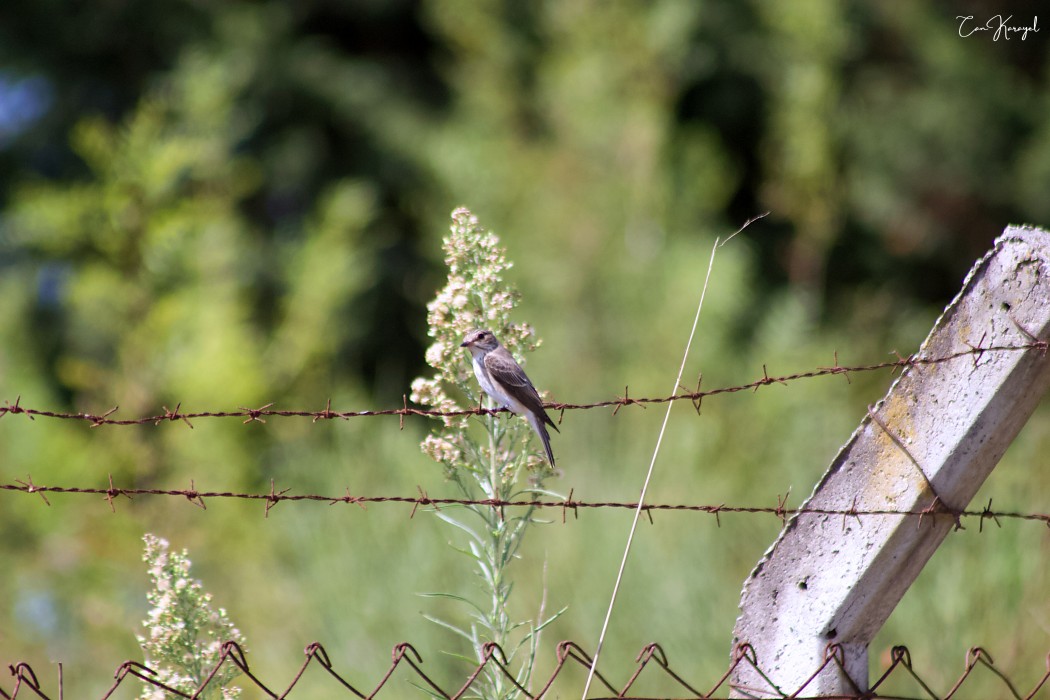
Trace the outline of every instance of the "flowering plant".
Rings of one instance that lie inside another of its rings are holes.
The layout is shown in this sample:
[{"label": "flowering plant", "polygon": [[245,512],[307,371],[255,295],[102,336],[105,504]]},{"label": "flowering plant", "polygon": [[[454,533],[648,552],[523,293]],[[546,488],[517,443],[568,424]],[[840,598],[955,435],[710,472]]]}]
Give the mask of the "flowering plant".
[{"label": "flowering plant", "polygon": [[[504,285],[503,273],[512,267],[496,235],[482,228],[473,214],[464,207],[452,212],[451,234],[443,240],[445,263],[449,271],[446,285],[428,305],[428,333],[435,340],[426,353],[427,363],[437,371],[430,378],[417,378],[412,384],[411,401],[445,412],[462,411],[472,406],[462,405],[450,396],[449,389],[454,387],[476,407],[481,404],[482,395],[460,343],[470,329],[491,328],[520,364],[524,365],[523,351],[536,349],[541,344],[533,328],[527,324],[512,324],[510,318],[520,296],[517,291]],[[469,416],[447,416],[442,418],[443,427],[432,432],[421,445],[424,453],[445,466],[452,479],[461,468],[469,471],[480,463],[488,463],[497,456],[502,462],[510,462],[511,452],[529,439],[524,422],[514,421],[498,433],[499,440],[484,442],[472,441],[466,431]],[[535,455],[528,455],[527,466],[533,470],[542,470],[543,460]]]},{"label": "flowering plant", "polygon": [[[459,344],[470,329],[490,328],[520,364],[524,364],[523,352],[540,346],[533,327],[510,320],[520,295],[506,285],[502,276],[511,266],[497,236],[481,227],[475,215],[461,207],[452,213],[451,234],[443,240],[448,281],[428,307],[429,335],[435,340],[426,352],[427,363],[437,371],[429,378],[417,378],[412,384],[411,401],[446,413],[468,409],[451,395],[457,391],[475,406],[487,400],[477,385],[466,353]],[[527,687],[541,630],[562,611],[545,620],[542,605],[535,620],[514,623],[508,608],[512,584],[507,569],[515,558],[529,526],[536,522],[532,507],[512,517],[496,506],[463,505],[468,517],[454,517],[446,506],[436,515],[468,535],[465,553],[475,565],[485,593],[485,603],[475,603],[459,596],[432,593],[467,603],[473,611],[474,622],[468,629],[429,617],[469,641],[479,662],[484,659],[484,645],[491,641],[499,645],[509,664],[522,649],[525,653],[516,675],[519,685]],[[543,481],[553,473],[545,459],[528,449],[532,432],[524,419],[492,412],[481,416],[441,416],[440,423],[421,443],[422,452],[444,466],[446,476],[458,487],[465,500],[510,501],[524,495],[555,495],[543,489]],[[520,692],[489,664],[479,681],[481,697],[499,699],[518,697]],[[470,432],[470,424],[481,424],[480,439]],[[525,474],[531,476],[526,484],[521,483]]]},{"label": "flowering plant", "polygon": [[[172,552],[166,540],[147,533],[143,538],[145,545],[143,560],[147,563],[152,586],[146,597],[152,607],[145,622],[146,634],[137,637],[144,654],[145,665],[156,673],[155,680],[183,693],[194,694],[221,660],[223,643],[232,640],[243,646],[244,638],[228,618],[224,608],[212,609],[212,596],[203,590],[202,583],[189,577],[191,564],[186,551]],[[238,698],[242,690],[228,684],[241,672],[234,664],[224,664],[213,676],[199,698]],[[169,696],[162,688],[148,683],[140,696],[140,700],[163,700]]]}]

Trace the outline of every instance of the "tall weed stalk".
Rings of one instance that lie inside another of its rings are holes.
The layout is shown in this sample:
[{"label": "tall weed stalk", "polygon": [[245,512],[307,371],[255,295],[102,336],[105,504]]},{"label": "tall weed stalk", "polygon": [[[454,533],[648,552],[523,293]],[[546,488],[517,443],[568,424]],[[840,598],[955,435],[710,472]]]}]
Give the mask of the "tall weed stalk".
[{"label": "tall weed stalk", "polygon": [[[502,278],[511,265],[497,237],[480,226],[472,212],[462,208],[453,211],[451,233],[443,241],[448,282],[428,306],[429,334],[433,341],[426,354],[427,363],[437,371],[430,377],[413,381],[411,401],[443,411],[455,411],[480,405],[495,407],[477,385],[467,353],[459,346],[465,333],[474,328],[490,328],[523,366],[525,352],[534,350],[541,343],[530,325],[511,322],[519,296]],[[528,689],[542,629],[561,614],[563,609],[546,618],[542,600],[534,620],[515,620],[509,608],[513,584],[510,569],[530,528],[537,522],[533,508],[511,511],[492,506],[469,505],[454,509],[444,505],[435,515],[463,533],[465,546],[454,548],[469,559],[479,580],[480,598],[443,593],[426,594],[458,601],[469,611],[470,623],[466,625],[426,616],[469,642],[473,651],[472,664],[485,659],[487,643],[496,643],[518,684]],[[502,414],[444,417],[420,445],[424,453],[442,465],[446,476],[465,500],[508,500],[557,495],[544,489],[544,481],[554,475],[549,464],[530,446],[531,430],[524,418]],[[508,700],[520,696],[520,691],[491,663],[472,687],[479,697],[489,700]]]}]

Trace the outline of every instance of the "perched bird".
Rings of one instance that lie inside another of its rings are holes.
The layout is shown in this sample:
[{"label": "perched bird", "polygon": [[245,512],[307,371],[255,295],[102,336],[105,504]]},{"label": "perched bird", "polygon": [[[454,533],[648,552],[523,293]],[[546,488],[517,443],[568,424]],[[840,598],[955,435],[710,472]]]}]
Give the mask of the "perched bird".
[{"label": "perched bird", "polygon": [[471,353],[474,372],[483,390],[501,406],[517,414],[525,416],[533,429],[542,440],[551,468],[556,465],[550,445],[550,438],[545,424],[560,432],[543,407],[541,398],[524,371],[509,352],[489,330],[471,330],[460,345]]}]

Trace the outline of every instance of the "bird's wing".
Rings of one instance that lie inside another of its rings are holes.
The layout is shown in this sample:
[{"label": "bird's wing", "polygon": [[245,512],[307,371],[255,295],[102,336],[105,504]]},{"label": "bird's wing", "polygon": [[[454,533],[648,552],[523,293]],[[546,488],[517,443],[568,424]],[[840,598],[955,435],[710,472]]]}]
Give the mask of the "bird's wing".
[{"label": "bird's wing", "polygon": [[493,380],[500,384],[530,411],[542,417],[544,423],[555,425],[546,414],[541,398],[524,371],[505,348],[486,354],[485,364]]},{"label": "bird's wing", "polygon": [[[509,389],[529,389],[534,395],[536,391],[524,371],[508,352],[504,350],[503,352],[495,351],[488,353],[485,358],[486,367],[494,379]],[[523,392],[515,391],[516,397]]]}]

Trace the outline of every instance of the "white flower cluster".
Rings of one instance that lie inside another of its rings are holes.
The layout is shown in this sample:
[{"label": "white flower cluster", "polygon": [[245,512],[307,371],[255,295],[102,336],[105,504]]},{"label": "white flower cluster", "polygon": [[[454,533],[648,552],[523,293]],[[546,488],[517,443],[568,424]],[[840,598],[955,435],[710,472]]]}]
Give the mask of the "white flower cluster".
[{"label": "white flower cluster", "polygon": [[[146,635],[136,637],[144,653],[144,664],[158,674],[154,678],[168,686],[187,693],[193,693],[220,660],[222,643],[234,640],[243,647],[243,636],[227,617],[225,609],[211,607],[212,596],[204,591],[200,582],[189,577],[191,563],[186,552],[171,552],[168,541],[146,533],[144,559],[153,587],[146,595],[151,608],[145,621]],[[200,698],[237,698],[241,689],[227,685],[241,671],[228,662],[212,679]],[[157,686],[145,685],[140,700],[164,700],[169,695]]]},{"label": "white flower cluster", "polygon": [[[441,411],[457,411],[466,408],[448,395],[448,388],[455,385],[475,406],[480,399],[480,393],[472,374],[468,355],[459,344],[470,329],[485,328],[493,330],[512,354],[522,361],[522,351],[534,349],[538,345],[534,330],[528,325],[511,325],[510,316],[518,302],[518,293],[504,285],[503,275],[511,266],[497,236],[481,227],[476,217],[466,208],[458,208],[452,214],[451,234],[442,241],[449,272],[446,285],[428,305],[429,335],[435,340],[426,352],[427,363],[437,371],[432,377],[413,380],[411,397],[412,402]],[[421,445],[423,452],[451,470],[463,465],[467,416],[443,418],[444,429],[429,436]]]}]

